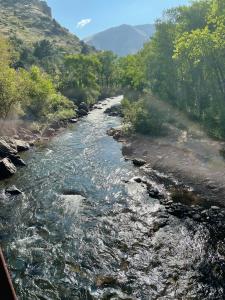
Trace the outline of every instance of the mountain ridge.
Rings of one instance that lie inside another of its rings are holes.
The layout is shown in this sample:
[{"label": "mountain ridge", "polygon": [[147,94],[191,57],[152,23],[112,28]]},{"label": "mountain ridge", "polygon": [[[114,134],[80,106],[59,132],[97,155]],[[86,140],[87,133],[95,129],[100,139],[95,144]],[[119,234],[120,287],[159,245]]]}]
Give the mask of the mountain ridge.
[{"label": "mountain ridge", "polygon": [[155,25],[152,24],[136,25],[135,26],[126,24],[121,24],[123,25],[112,27],[110,28],[98,33],[84,39],[84,42],[91,46],[94,46],[98,50],[102,50],[111,51],[115,53],[120,56],[125,56],[129,54],[134,54],[138,52],[143,46],[145,42],[146,42],[151,38],[155,31]]},{"label": "mountain ridge", "polygon": [[0,34],[1,34],[7,37],[11,37],[15,36],[24,41],[27,45],[31,45],[37,42],[45,39],[49,41],[66,53],[80,53],[86,45],[78,37],[62,26],[52,17],[52,10],[45,1],[39,0],[0,0]]}]

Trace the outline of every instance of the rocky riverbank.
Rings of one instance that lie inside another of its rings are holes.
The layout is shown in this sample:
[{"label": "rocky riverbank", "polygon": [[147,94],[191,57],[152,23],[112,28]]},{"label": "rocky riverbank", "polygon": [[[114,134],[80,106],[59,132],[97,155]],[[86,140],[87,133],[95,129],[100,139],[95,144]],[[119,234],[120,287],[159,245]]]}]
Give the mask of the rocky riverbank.
[{"label": "rocky riverbank", "polygon": [[51,138],[59,134],[63,130],[71,124],[78,123],[79,119],[87,115],[91,110],[96,109],[102,109],[103,107],[102,101],[93,106],[89,106],[85,103],[81,103],[76,110],[74,118],[67,119],[65,120],[55,121],[50,124],[40,124],[39,129],[33,129],[31,124],[23,122],[15,121],[2,121],[0,135],[0,180],[5,179],[13,175],[17,172],[17,168],[26,166],[26,162],[21,158],[20,153],[25,151],[29,151],[31,147],[35,146],[42,143],[47,142]]},{"label": "rocky riverbank", "polygon": [[176,128],[172,128],[168,135],[160,137],[150,137],[137,134],[132,135],[128,135],[123,132],[122,128],[112,128],[107,132],[116,140],[123,143],[122,151],[124,156],[127,160],[139,161],[143,172],[160,183],[165,184],[174,195],[175,199],[180,192],[181,202],[189,203],[189,205],[198,204],[209,207],[215,205],[225,206],[225,164],[224,159],[221,154],[221,150],[224,146],[224,143],[210,139],[201,132],[190,133]]},{"label": "rocky riverbank", "polygon": [[[160,173],[150,167],[146,158],[135,155],[132,162],[126,162],[121,153],[121,146],[111,138],[106,136],[106,131],[121,124],[121,119],[106,116],[102,111],[120,102],[119,98],[101,104],[92,112],[75,127],[67,130],[53,140],[45,147],[38,148],[29,155],[29,165],[10,180],[2,182],[1,205],[1,244],[12,272],[16,290],[20,299],[32,299],[36,296],[42,298],[47,296],[52,299],[106,299],[114,297],[120,299],[194,299],[224,299],[225,286],[224,209],[215,204],[205,207],[191,190],[185,190],[181,182],[176,182],[170,174]],[[12,197],[11,192],[19,192],[7,187],[15,184],[23,193]],[[123,136],[123,132],[117,132],[120,141],[130,138]],[[131,150],[128,144],[127,153]]]}]

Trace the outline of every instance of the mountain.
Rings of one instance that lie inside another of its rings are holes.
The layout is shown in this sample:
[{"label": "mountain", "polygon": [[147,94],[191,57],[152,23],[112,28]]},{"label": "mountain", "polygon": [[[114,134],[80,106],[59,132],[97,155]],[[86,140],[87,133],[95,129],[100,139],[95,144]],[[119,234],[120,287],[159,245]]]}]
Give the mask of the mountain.
[{"label": "mountain", "polygon": [[56,46],[69,53],[74,53],[81,52],[86,45],[73,34],[59,24],[52,16],[51,8],[47,4],[45,1],[37,0],[0,0],[0,33],[8,37],[12,37],[15,36],[27,44],[31,45],[36,42],[45,39],[51,41]]},{"label": "mountain", "polygon": [[124,56],[129,54],[133,54],[137,53],[155,32],[155,25],[150,24],[133,26],[124,24],[120,26],[111,28],[104,31],[96,34],[88,38],[84,39],[85,42],[99,50],[109,50],[115,53],[120,56]]}]

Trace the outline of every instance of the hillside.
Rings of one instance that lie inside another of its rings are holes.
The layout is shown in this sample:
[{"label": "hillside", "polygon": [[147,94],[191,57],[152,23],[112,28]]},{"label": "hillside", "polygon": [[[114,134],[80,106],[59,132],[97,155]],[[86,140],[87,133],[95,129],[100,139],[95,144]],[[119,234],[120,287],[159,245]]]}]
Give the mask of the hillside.
[{"label": "hillside", "polygon": [[45,1],[35,0],[0,0],[0,33],[7,36],[15,36],[20,39],[24,41],[28,45],[41,40],[46,39],[52,42],[56,46],[61,48],[66,52],[76,53],[77,52],[81,52],[84,45],[76,36],[70,33],[67,29],[62,27],[56,20],[52,18],[51,8],[47,4]]},{"label": "hillside", "polygon": [[120,26],[111,28],[104,31],[96,34],[88,38],[84,39],[85,42],[99,50],[109,50],[115,53],[120,56],[125,56],[129,54],[134,54],[138,52],[143,46],[145,42],[149,40],[150,37],[154,34],[155,30],[155,25],[143,25],[133,26],[124,24]]}]

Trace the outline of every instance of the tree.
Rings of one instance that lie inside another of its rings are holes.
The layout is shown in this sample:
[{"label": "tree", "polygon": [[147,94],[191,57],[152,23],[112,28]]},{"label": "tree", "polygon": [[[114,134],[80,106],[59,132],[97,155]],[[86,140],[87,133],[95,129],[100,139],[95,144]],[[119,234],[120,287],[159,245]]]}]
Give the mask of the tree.
[{"label": "tree", "polygon": [[74,107],[73,103],[63,96],[57,92],[53,83],[49,75],[40,70],[39,68],[34,66],[30,69],[29,73],[25,72],[24,75],[26,77],[27,89],[28,100],[25,107],[26,115],[27,118],[35,120],[47,120],[56,119],[60,117],[71,117],[75,114],[74,111]]},{"label": "tree", "polygon": [[52,43],[49,41],[45,39],[35,43],[34,45],[34,49],[33,53],[36,58],[41,59],[48,57],[54,56],[54,49]]},{"label": "tree", "polygon": [[142,91],[144,88],[146,83],[144,74],[143,69],[142,60],[141,60],[139,55],[129,55],[127,56],[119,59],[119,77],[120,83],[123,88],[130,88],[135,90]]},{"label": "tree", "polygon": [[98,83],[98,74],[100,67],[100,63],[96,55],[89,55],[78,54],[74,55],[70,55],[65,57],[63,70],[62,71],[62,80],[60,86],[62,93],[70,97],[79,102],[83,102],[84,101],[90,104],[94,103],[100,94],[100,87]]}]

